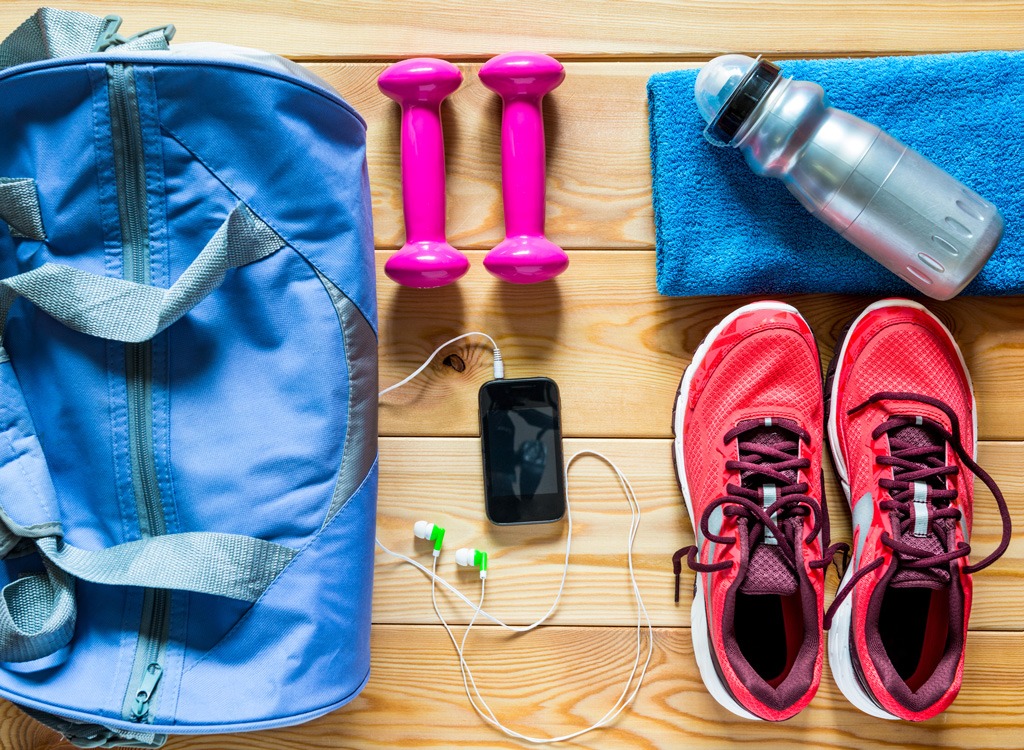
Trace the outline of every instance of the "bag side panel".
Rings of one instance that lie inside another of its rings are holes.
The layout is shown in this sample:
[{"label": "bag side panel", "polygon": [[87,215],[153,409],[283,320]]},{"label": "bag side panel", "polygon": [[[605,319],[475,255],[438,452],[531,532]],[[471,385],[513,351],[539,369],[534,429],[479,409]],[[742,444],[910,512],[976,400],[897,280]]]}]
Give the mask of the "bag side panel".
[{"label": "bag side panel", "polygon": [[[343,342],[337,318],[326,291],[307,261],[287,247],[267,259],[229,272],[220,288],[168,330],[170,365],[168,443],[157,451],[158,462],[170,477],[180,531],[216,531],[254,536],[295,548],[304,546],[321,525],[329,503],[345,432],[348,392]],[[179,276],[197,250],[185,250],[183,244],[210,213],[221,223],[237,200],[200,164],[168,138],[165,146],[172,278]]]},{"label": "bag side panel", "polygon": [[[302,255],[289,250],[230,274],[221,288],[169,331],[171,371],[169,470],[182,531],[193,527],[254,535],[301,548],[322,525],[332,502],[349,428],[349,375],[340,316],[309,258],[332,244],[331,259],[353,293],[367,298],[363,286],[370,278],[372,303],[373,258],[363,128],[346,110],[303,87],[252,73],[178,65],[152,68],[160,103],[170,244],[176,248],[203,219],[211,201],[222,211],[242,199]],[[184,619],[173,623],[168,653],[184,665],[174,705],[166,695],[156,704],[154,724],[214,729],[298,715],[338,702],[357,690],[367,675],[359,654],[368,659],[369,599],[353,600],[327,623],[318,623],[323,610],[304,612],[300,628],[289,623],[292,613],[259,603],[249,610],[239,603],[188,594]],[[319,656],[322,627],[342,641],[366,640],[333,660],[347,659],[345,668],[318,674],[315,689],[274,681],[281,668]],[[299,599],[322,600],[322,589],[336,581],[328,567],[316,565],[306,574],[279,583]],[[218,663],[240,632],[258,632],[261,655],[252,641],[241,648],[246,660]],[[246,684],[246,692],[221,705],[221,683]],[[373,533],[375,515],[355,513],[357,534]],[[171,252],[172,279],[192,260],[184,252]],[[208,669],[219,664],[204,682],[192,683],[192,671]],[[326,130],[307,121],[314,115],[334,118]],[[263,701],[246,697],[270,678]],[[194,92],[188,108],[179,98],[184,90]],[[324,180],[305,168],[311,164],[325,173]],[[334,553],[345,558],[350,550],[338,546]],[[312,547],[330,543],[322,534]]]},{"label": "bag side panel", "polygon": [[255,606],[225,638],[182,676],[178,718],[172,731],[237,731],[296,723],[296,717],[327,710],[354,696],[365,682],[370,667],[370,631],[377,479],[376,464],[362,486],[313,542],[301,552]]},{"label": "bag side panel", "polygon": [[161,97],[161,119],[166,129],[210,168],[243,201],[352,300],[376,329],[376,303],[372,224],[365,158],[365,128],[359,120],[337,103],[296,84],[246,70],[178,64],[155,68],[156,85]]}]

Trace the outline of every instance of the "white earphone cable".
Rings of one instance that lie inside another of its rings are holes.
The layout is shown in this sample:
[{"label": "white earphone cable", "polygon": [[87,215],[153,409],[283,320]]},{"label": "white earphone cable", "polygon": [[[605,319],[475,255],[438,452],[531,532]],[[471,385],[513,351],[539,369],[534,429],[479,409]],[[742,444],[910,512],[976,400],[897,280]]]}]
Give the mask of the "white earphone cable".
[{"label": "white earphone cable", "polygon": [[[448,634],[458,656],[466,694],[472,706],[481,718],[507,735],[535,744],[553,743],[572,739],[607,724],[616,718],[634,699],[642,684],[653,655],[653,628],[636,580],[633,559],[633,548],[640,521],[641,511],[631,484],[610,459],[597,451],[583,450],[573,455],[566,464],[566,517],[571,520],[571,506],[569,498],[568,468],[581,456],[590,455],[605,461],[615,472],[621,483],[631,509],[631,521],[628,538],[627,563],[631,585],[637,605],[636,652],[633,664],[620,695],[603,717],[588,727],[565,735],[545,738],[525,735],[502,724],[481,694],[465,656],[465,645],[470,631],[480,615],[499,623],[503,628],[521,633],[524,629],[506,625],[483,610],[486,579],[481,579],[481,595],[479,604],[473,605],[474,613],[466,628],[460,643],[439,609],[436,599],[436,584],[448,585],[446,581],[436,574],[437,557],[434,559],[433,570],[428,572],[431,578],[431,597],[435,613]],[[552,613],[561,595],[568,566],[567,560],[559,590],[554,603],[547,613],[528,629],[536,628]],[[647,633],[647,653],[641,669],[640,665],[645,625]],[[571,533],[567,530],[567,550]],[[640,673],[634,684],[638,668]]]},{"label": "white earphone cable", "polygon": [[[383,552],[415,567],[431,579],[431,599],[435,613],[451,640],[458,657],[466,694],[473,708],[483,720],[510,736],[535,744],[554,743],[574,738],[605,725],[615,719],[634,699],[640,689],[653,655],[653,628],[636,580],[633,559],[633,549],[641,518],[640,506],[629,480],[607,456],[593,450],[581,450],[571,456],[564,466],[567,529],[564,565],[558,589],[549,609],[533,623],[523,626],[507,624],[500,618],[483,610],[486,581],[482,576],[480,601],[475,604],[436,572],[438,559],[435,553],[431,570],[412,558],[387,548],[377,537],[376,544]],[[636,654],[630,673],[617,700],[603,717],[589,727],[562,736],[546,738],[529,737],[507,727],[500,722],[481,694],[465,657],[465,646],[469,633],[480,616],[512,632],[527,632],[540,626],[553,614],[559,603],[566,583],[570,557],[572,536],[572,517],[569,486],[569,469],[578,458],[587,455],[596,457],[608,464],[616,474],[630,507],[631,520],[627,541],[627,564],[630,582],[637,605]],[[441,585],[464,602],[474,611],[460,642],[438,607],[436,596],[436,585]],[[438,347],[422,365],[408,377],[380,392],[379,397],[406,384],[420,374],[445,347],[461,339],[472,336],[483,336],[493,345],[495,357],[494,367],[496,380],[504,376],[501,354],[493,338],[481,332],[470,332],[451,339]],[[645,623],[648,645],[646,658],[640,668]],[[639,668],[640,674],[633,686]]]},{"label": "white earphone cable", "polygon": [[465,333],[448,340],[435,349],[422,365],[404,379],[380,391],[378,395],[379,399],[389,392],[399,389],[410,382],[422,373],[439,353],[446,347],[460,340],[473,336],[477,336],[487,339],[492,345],[494,358],[493,365],[494,379],[502,379],[504,375],[503,359],[499,348],[493,338],[486,333],[474,331]]}]

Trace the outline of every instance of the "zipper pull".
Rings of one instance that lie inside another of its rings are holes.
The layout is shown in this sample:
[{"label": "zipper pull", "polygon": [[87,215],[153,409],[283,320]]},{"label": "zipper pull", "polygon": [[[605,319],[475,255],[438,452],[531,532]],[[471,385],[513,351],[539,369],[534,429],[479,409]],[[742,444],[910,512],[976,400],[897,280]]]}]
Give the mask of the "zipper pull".
[{"label": "zipper pull", "polygon": [[146,669],[141,683],[136,694],[135,703],[132,709],[132,716],[137,721],[141,721],[146,717],[149,712],[149,704],[157,686],[162,676],[162,667],[156,663],[151,663]]},{"label": "zipper pull", "polygon": [[96,52],[104,52],[110,47],[117,44],[122,44],[126,41],[118,32],[123,21],[122,17],[115,15],[108,15],[103,19],[100,33],[93,51]]}]

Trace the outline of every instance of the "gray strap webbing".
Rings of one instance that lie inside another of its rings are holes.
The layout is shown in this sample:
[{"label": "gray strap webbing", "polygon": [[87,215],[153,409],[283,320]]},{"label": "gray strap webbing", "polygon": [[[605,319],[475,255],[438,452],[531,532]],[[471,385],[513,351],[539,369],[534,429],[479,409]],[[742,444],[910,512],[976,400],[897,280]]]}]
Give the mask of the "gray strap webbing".
[{"label": "gray strap webbing", "polygon": [[0,599],[0,660],[8,662],[23,662],[36,660],[54,653],[68,644],[73,636],[77,614],[73,579],[44,558],[44,571],[23,576],[4,587]]},{"label": "gray strap webbing", "polygon": [[16,178],[0,177],[0,219],[8,224],[12,236],[42,241],[46,239],[35,180],[31,178]]},{"label": "gray strap webbing", "polygon": [[252,602],[260,596],[297,553],[293,549],[253,537],[215,532],[185,532],[151,537],[94,551],[73,547],[54,537],[43,537],[36,540],[36,545],[43,556],[76,578],[99,584],[191,591]]},{"label": "gray strap webbing", "polygon": [[104,19],[85,13],[47,8],[41,8],[13,32],[0,45],[0,69],[24,63],[90,53],[95,49],[104,25]]},{"label": "gray strap webbing", "polygon": [[107,49],[124,49],[145,51],[160,50],[168,50],[170,41],[175,33],[175,28],[172,24],[167,26],[159,27],[141,32],[128,38],[118,37],[114,42],[115,46],[105,47],[103,51]]},{"label": "gray strap webbing", "polygon": [[14,533],[0,520],[0,560],[4,559],[11,553],[12,553],[24,538]]},{"label": "gray strap webbing", "polygon": [[160,748],[166,743],[167,735],[113,729],[94,724],[81,723],[24,706],[14,704],[22,711],[35,720],[59,733],[76,747],[83,748],[117,748],[122,747],[145,748]]},{"label": "gray strap webbing", "polygon": [[84,550],[67,544],[57,537],[42,537],[34,540],[45,570],[23,576],[4,587],[0,596],[0,662],[24,662],[42,658],[64,647],[73,635],[76,616],[74,578],[100,584],[190,591],[249,601],[257,600],[294,557],[296,550],[248,536],[208,532],[187,532],[153,537],[100,550]]},{"label": "gray strap webbing", "polygon": [[116,34],[122,20],[116,16],[99,17],[86,13],[48,8],[41,8],[14,31],[0,45],[0,70],[17,65],[57,58],[84,55],[116,47],[145,50],[167,49],[169,40],[173,35],[173,26],[151,29],[129,38]]},{"label": "gray strap webbing", "polygon": [[172,286],[167,289],[139,284],[118,278],[96,275],[74,267],[48,263],[28,272],[0,280],[0,336],[10,307],[18,296],[23,296],[37,307],[74,330],[105,339],[135,343],[148,340],[179,319],[222,283],[227,270],[263,259],[283,247],[284,241],[240,202],[199,255]]}]

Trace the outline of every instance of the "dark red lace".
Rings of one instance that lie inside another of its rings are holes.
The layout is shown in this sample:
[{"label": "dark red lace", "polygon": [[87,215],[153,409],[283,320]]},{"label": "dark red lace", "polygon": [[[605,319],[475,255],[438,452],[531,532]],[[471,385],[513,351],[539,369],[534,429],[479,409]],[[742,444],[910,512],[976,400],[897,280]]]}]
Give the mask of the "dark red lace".
[{"label": "dark red lace", "polygon": [[[774,536],[785,559],[795,568],[797,564],[795,544],[797,540],[784,533],[784,520],[810,517],[810,527],[803,541],[808,544],[821,531],[826,548],[822,558],[808,563],[813,569],[827,566],[838,552],[848,553],[849,546],[844,543],[831,544],[827,509],[823,497],[821,503],[806,494],[809,488],[808,482],[794,482],[785,472],[796,475],[797,470],[810,468],[810,458],[797,456],[800,441],[810,445],[810,434],[792,420],[774,418],[772,426],[793,435],[793,440],[766,444],[744,440],[738,441],[738,460],[727,460],[726,470],[740,472],[742,484],[727,484],[725,495],[714,500],[705,507],[700,517],[699,526],[704,538],[720,544],[735,544],[739,538],[713,534],[709,528],[709,518],[716,508],[723,507],[723,515],[751,520],[748,537],[751,548],[763,539],[765,530]],[[687,564],[695,572],[713,572],[729,569],[735,562],[702,563],[698,560],[699,548],[692,545],[678,550],[672,557],[675,580],[675,601],[678,602],[682,558],[686,556]],[[727,445],[742,435],[764,426],[764,420],[742,420],[725,434],[723,442]],[[766,482],[776,486],[777,499],[771,506],[763,507],[760,487]]]},{"label": "dark red lace", "polygon": [[[945,518],[955,523],[961,519],[961,511],[951,506],[958,496],[957,490],[945,488],[945,478],[959,473],[959,467],[945,463],[945,449],[943,445],[922,445],[905,442],[891,433],[917,423],[916,417],[893,416],[872,430],[872,440],[878,440],[882,435],[890,434],[890,454],[876,457],[878,465],[893,466],[893,479],[879,479],[879,486],[890,493],[890,497],[879,502],[879,508],[898,517],[900,536],[907,532],[912,523],[912,505],[915,482],[931,482],[928,497],[932,504],[928,523],[930,532],[935,522]],[[1010,515],[1004,497],[995,482],[974,460],[963,446],[958,418],[953,409],[940,400],[920,394],[897,392],[880,392],[849,411],[850,416],[878,401],[911,401],[928,405],[940,410],[949,418],[952,431],[947,431],[940,423],[923,416],[920,422],[950,446],[963,463],[986,485],[997,502],[1003,525],[1001,541],[997,548],[979,563],[963,566],[964,574],[972,574],[986,568],[998,559],[1008,547],[1012,530]],[[933,554],[883,533],[880,538],[881,543],[893,550],[899,567],[939,573],[957,559],[969,555],[970,544],[962,542],[954,549],[938,554]],[[857,571],[837,595],[825,615],[824,626],[828,630],[839,604],[849,595],[860,580],[883,564],[885,559],[880,557]]]}]

